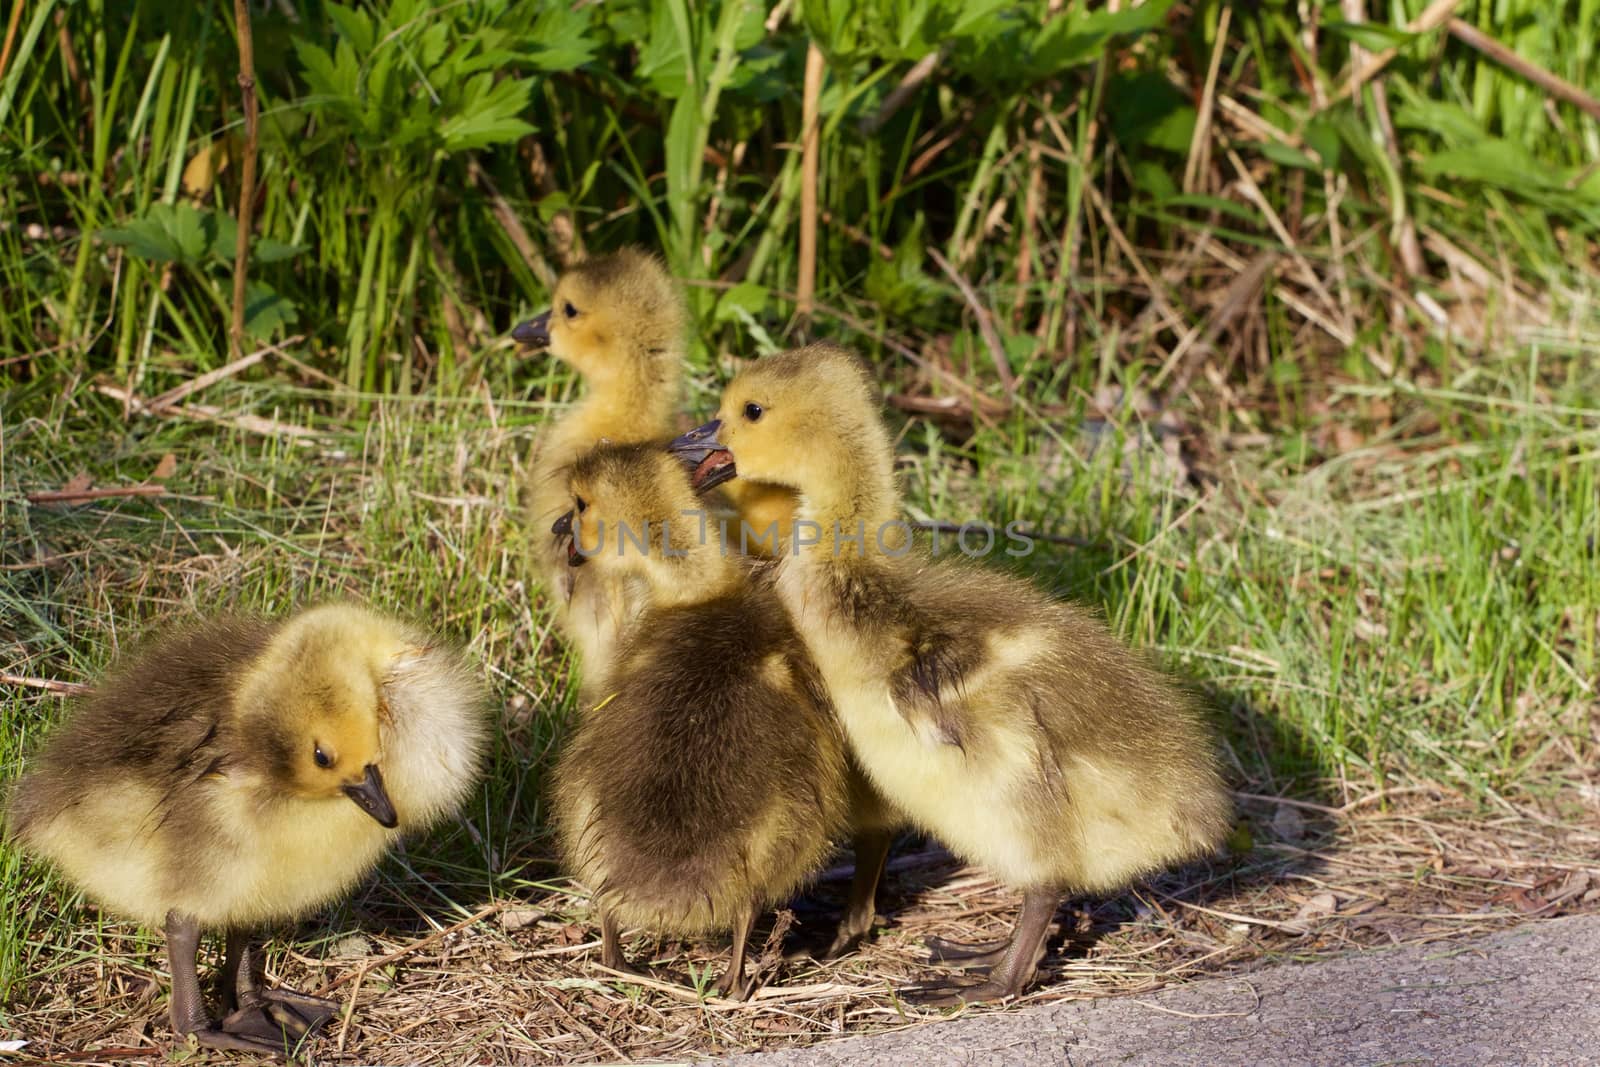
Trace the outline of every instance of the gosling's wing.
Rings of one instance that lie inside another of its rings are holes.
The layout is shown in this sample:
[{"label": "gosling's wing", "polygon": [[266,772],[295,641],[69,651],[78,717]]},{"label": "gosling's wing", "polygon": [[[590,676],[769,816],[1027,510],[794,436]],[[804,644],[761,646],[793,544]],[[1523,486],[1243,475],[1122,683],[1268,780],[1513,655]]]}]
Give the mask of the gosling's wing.
[{"label": "gosling's wing", "polygon": [[144,644],[113,670],[46,740],[28,763],[28,770],[12,797],[10,820],[13,832],[25,832],[28,825],[82,803],[86,796],[111,790],[155,799],[152,810],[127,813],[148,827],[161,824],[189,787],[225,770],[231,732],[231,687],[240,670],[261,653],[273,624],[256,620],[225,618],[172,632]]},{"label": "gosling's wing", "polygon": [[971,695],[988,686],[1007,655],[1000,652],[1011,638],[1039,627],[1050,610],[1049,601],[1032,584],[979,565],[955,561],[924,561],[897,571],[895,578],[900,603],[902,660],[890,674],[890,691],[897,707],[927,743],[965,746],[974,727]]},{"label": "gosling's wing", "polygon": [[970,672],[977,666],[973,643],[970,635],[960,633],[933,620],[922,618],[907,631],[903,662],[890,675],[890,692],[896,708],[929,745],[947,744],[963,749],[968,728],[965,704],[965,683]]}]

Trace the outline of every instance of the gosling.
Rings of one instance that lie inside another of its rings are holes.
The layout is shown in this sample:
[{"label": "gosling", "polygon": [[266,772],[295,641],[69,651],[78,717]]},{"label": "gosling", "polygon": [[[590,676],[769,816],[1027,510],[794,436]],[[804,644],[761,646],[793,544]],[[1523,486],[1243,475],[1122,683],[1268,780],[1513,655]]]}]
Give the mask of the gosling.
[{"label": "gosling", "polygon": [[634,925],[685,938],[731,929],[731,959],[715,989],[731,999],[746,996],[745,946],[756,914],[786,899],[820,868],[850,814],[851,786],[845,743],[804,646],[770,592],[750,586],[738,559],[725,553],[715,532],[702,529],[687,473],[658,446],[605,446],[577,460],[571,472],[571,511],[558,523],[579,588],[587,581],[620,579],[640,586],[636,613],[622,619],[606,660],[585,665],[584,714],[555,771],[553,816],[568,867],[592,892],[601,921],[603,965],[626,970],[619,931]]},{"label": "gosling", "polygon": [[717,418],[669,446],[694,469],[698,488],[745,475],[790,486],[800,494],[794,553],[780,562],[774,586],[819,667],[857,759],[887,799],[955,852],[1023,891],[1023,910],[1010,938],[988,946],[933,945],[935,958],[992,968],[979,985],[931,984],[908,992],[930,1006],[1019,995],[1032,981],[1056,907],[1066,892],[1112,894],[1142,876],[1214,850],[1230,828],[1231,807],[1218,766],[1215,739],[1201,712],[1176,684],[1123,645],[1089,613],[1046,596],[1031,583],[968,563],[934,559],[913,548],[900,515],[891,444],[869,372],[848,349],[818,344],[767,358],[738,374],[724,392]]},{"label": "gosling", "polygon": [[[45,859],[106,909],[153,927],[165,926],[172,981],[170,1025],[207,1047],[282,1056],[337,1011],[335,1002],[260,985],[250,931],[264,924],[302,917],[349,890],[403,833],[424,829],[456,811],[474,784],[486,741],[485,690],[459,654],[413,628],[356,605],[326,604],[281,621],[250,617],[217,618],[159,638],[102,682],[49,738],[15,786],[8,805],[7,832],[25,849]],[[225,930],[224,1018],[214,1022],[201,995],[195,966],[202,929]]]}]

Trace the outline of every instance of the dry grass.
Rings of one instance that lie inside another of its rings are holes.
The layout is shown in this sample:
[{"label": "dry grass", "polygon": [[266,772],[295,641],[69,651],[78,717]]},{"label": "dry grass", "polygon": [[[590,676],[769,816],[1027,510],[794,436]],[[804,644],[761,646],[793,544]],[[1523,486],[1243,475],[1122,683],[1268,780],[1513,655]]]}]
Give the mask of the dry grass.
[{"label": "dry grass", "polygon": [[[796,907],[785,958],[770,941],[758,964],[760,991],[743,1005],[697,995],[691,972],[715,974],[722,961],[719,946],[632,938],[630,952],[654,961],[653,979],[638,982],[607,973],[597,962],[598,940],[582,895],[563,887],[539,897],[484,901],[462,922],[413,912],[382,884],[369,887],[355,907],[367,916],[396,916],[339,936],[324,927],[324,956],[279,946],[270,963],[272,977],[304,989],[337,989],[349,1009],[308,1052],[307,1062],[408,1064],[659,1061],[828,1040],[841,1035],[888,1031],[931,1021],[897,1001],[893,989],[926,973],[925,937],[988,937],[1004,932],[1018,901],[979,872],[964,868],[937,849],[901,846],[890,864],[880,931],[860,952],[826,966],[803,956],[803,942],[825,931],[838,912],[850,868],[834,867]],[[1113,901],[1075,901],[1063,909],[1038,989],[1000,1011],[1049,1001],[1144,994],[1178,981],[1244,971],[1262,962],[1483,933],[1536,917],[1600,911],[1600,837],[1595,798],[1567,797],[1572,807],[1514,808],[1487,822],[1455,796],[1422,784],[1329,807],[1241,794],[1241,808],[1259,838],[1248,851],[1172,874]],[[35,984],[13,1008],[10,1027],[31,1041],[26,1052],[59,1063],[162,1063],[172,1049],[158,987],[166,984],[157,948],[127,925],[111,924],[85,935],[84,952]]]}]

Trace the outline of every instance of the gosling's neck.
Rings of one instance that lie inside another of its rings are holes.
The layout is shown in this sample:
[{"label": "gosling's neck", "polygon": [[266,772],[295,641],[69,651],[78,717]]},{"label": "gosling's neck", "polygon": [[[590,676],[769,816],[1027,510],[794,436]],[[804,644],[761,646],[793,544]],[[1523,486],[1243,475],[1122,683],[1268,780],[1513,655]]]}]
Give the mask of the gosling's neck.
[{"label": "gosling's neck", "polygon": [[[681,353],[672,353],[670,358],[630,350],[619,368],[584,376],[585,394],[564,422],[575,429],[586,439],[641,440],[664,435],[671,431],[681,392],[681,377],[668,370],[681,365]],[[659,373],[651,373],[650,368],[659,368]]]},{"label": "gosling's neck", "polygon": [[835,474],[800,491],[792,556],[808,566],[849,566],[868,563],[899,552],[905,536],[902,524],[898,522],[898,501],[891,464],[842,464]]},{"label": "gosling's neck", "polygon": [[686,556],[652,561],[654,572],[650,584],[652,606],[658,609],[690,607],[736,593],[743,583],[743,572],[737,560],[723,551],[713,532],[703,544],[696,542],[684,549]]}]

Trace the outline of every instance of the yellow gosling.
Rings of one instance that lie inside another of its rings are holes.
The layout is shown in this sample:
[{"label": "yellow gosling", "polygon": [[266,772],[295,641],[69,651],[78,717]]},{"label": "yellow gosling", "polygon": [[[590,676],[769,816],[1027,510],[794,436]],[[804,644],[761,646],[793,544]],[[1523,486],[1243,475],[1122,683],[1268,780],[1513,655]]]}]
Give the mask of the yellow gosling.
[{"label": "yellow gosling", "polygon": [[570,871],[593,892],[601,920],[604,965],[625,969],[619,930],[636,925],[680,937],[732,930],[732,958],[716,989],[725,996],[745,996],[744,945],[756,914],[786,899],[819,869],[846,822],[854,787],[844,741],[814,666],[775,597],[748,582],[742,561],[723,552],[714,531],[703,537],[696,517],[700,504],[680,463],[655,447],[606,445],[577,460],[570,477],[571,511],[561,524],[577,590],[592,579],[635,584],[640,592],[612,637],[613,654],[585,669],[584,714],[557,767],[553,796],[554,819]]},{"label": "yellow gosling", "polygon": [[[281,1055],[338,1010],[333,1002],[260,985],[249,931],[263,924],[303,916],[351,889],[402,833],[423,829],[455,812],[475,782],[486,739],[485,689],[458,653],[405,624],[352,604],[328,604],[281,621],[244,617],[213,619],[158,638],[105,679],[49,737],[14,788],[7,809],[7,833],[25,849],[53,863],[65,877],[110,911],[166,930],[173,985],[170,1012],[173,1029],[205,1046]],[[196,957],[203,929],[225,930],[224,1019],[212,1021],[198,987]]]},{"label": "yellow gosling", "polygon": [[1090,613],[1047,596],[1030,583],[963,560],[934,559],[911,546],[900,517],[891,442],[869,372],[847,349],[818,345],[765,358],[738,375],[724,392],[717,420],[673,442],[703,488],[736,475],[789,486],[799,493],[796,540],[815,541],[779,562],[776,589],[821,671],[856,757],[887,800],[958,854],[1024,891],[1023,911],[1012,936],[999,946],[935,946],[935,957],[993,967],[976,987],[934,986],[917,991],[930,1004],[985,1000],[1018,994],[1032,981],[1050,922],[1064,892],[1113,893],[1148,873],[1208,853],[1231,826],[1231,805],[1219,771],[1215,738],[1195,702],[1159,670],[1124,646]]}]

